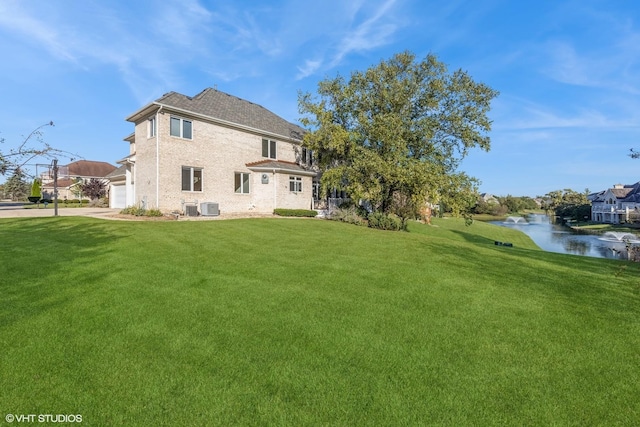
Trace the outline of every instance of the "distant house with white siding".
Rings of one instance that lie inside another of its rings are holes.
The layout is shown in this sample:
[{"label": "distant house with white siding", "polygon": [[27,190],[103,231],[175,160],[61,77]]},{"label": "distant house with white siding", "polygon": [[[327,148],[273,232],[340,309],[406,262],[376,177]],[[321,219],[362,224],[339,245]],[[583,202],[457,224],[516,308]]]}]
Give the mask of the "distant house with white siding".
[{"label": "distant house with white siding", "polygon": [[640,182],[630,185],[616,184],[611,188],[595,193],[590,194],[588,198],[591,202],[592,207],[591,212],[591,221],[602,223],[618,224],[632,221],[640,218]]}]

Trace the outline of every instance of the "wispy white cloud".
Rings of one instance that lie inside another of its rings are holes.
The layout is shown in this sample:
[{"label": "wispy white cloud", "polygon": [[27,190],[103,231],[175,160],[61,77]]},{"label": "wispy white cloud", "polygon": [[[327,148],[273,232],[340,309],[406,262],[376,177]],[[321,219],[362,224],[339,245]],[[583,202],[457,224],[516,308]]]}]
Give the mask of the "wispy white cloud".
[{"label": "wispy white cloud", "polygon": [[139,12],[131,10],[127,15],[120,9],[113,9],[107,4],[85,4],[83,9],[77,10],[75,15],[63,14],[48,14],[39,9],[30,8],[30,3],[18,2],[0,2],[0,28],[18,37],[21,41],[44,47],[53,60],[70,63],[86,72],[98,66],[110,66],[118,71],[122,80],[140,102],[146,102],[161,91],[179,84],[179,69],[195,57],[206,57],[208,51],[206,47],[212,14],[196,0],[182,1],[160,2],[152,7],[143,8],[151,26],[138,28],[134,17]]},{"label": "wispy white cloud", "polygon": [[582,28],[569,34],[565,32],[549,36],[539,47],[538,61],[542,64],[541,71],[550,78],[565,84],[625,92],[634,95],[640,94],[640,33],[629,16],[610,10],[594,10],[592,4],[572,3],[569,16],[565,7],[558,9],[555,14],[558,27],[574,25],[574,21],[582,21]]},{"label": "wispy white cloud", "polygon": [[76,57],[64,41],[65,39],[64,34],[61,34],[61,27],[53,25],[28,13],[22,6],[21,2],[9,0],[0,3],[0,27],[3,27],[10,32],[14,33],[38,46],[43,46],[47,52],[56,58],[76,62]]},{"label": "wispy white cloud", "polygon": [[370,50],[390,42],[390,37],[395,31],[397,26],[391,22],[387,22],[382,18],[385,18],[397,0],[386,0],[373,14],[370,18],[359,24],[352,30],[348,32],[344,36],[340,42],[338,50],[329,64],[331,68],[339,64],[343,58],[352,52]]},{"label": "wispy white cloud", "polygon": [[608,109],[608,114],[599,109],[587,106],[580,108],[574,112],[563,111],[559,112],[556,107],[542,104],[522,98],[509,97],[502,100],[496,110],[500,117],[494,124],[494,131],[532,131],[546,129],[571,128],[582,129],[614,129],[638,126],[635,117],[612,115]]},{"label": "wispy white cloud", "polygon": [[[331,39],[327,40],[327,34],[319,34],[318,37],[327,41],[316,47],[314,59],[305,59],[304,64],[297,67],[299,71],[296,78],[301,79],[312,75],[321,70],[325,70],[337,67],[352,53],[369,51],[390,43],[399,26],[392,12],[398,0],[386,0],[371,10],[371,3],[361,1],[348,3],[345,7],[342,21],[334,24],[331,33]],[[326,63],[319,58],[328,57]]]},{"label": "wispy white cloud", "polygon": [[296,79],[299,80],[307,77],[315,73],[319,69],[322,64],[322,60],[318,59],[319,60],[312,60],[306,59],[303,66],[296,66],[299,72],[296,76]]},{"label": "wispy white cloud", "polygon": [[150,21],[154,26],[156,33],[160,35],[160,39],[167,43],[180,46],[191,50],[200,48],[205,38],[204,36],[210,32],[209,25],[212,19],[213,15],[196,0],[181,0],[177,1],[160,2],[149,11]]}]

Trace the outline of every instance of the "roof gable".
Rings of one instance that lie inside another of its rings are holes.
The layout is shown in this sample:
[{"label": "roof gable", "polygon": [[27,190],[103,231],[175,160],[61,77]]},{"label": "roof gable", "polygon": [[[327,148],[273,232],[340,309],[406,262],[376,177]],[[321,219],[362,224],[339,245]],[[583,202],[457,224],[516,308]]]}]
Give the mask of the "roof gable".
[{"label": "roof gable", "polygon": [[[297,140],[301,140],[305,130],[296,124],[291,123],[260,105],[217,90],[212,88],[207,88],[195,96],[191,97],[175,92],[170,92],[155,101],[152,105],[160,106],[210,118],[214,120],[222,121],[263,132]],[[132,120],[150,107],[148,105],[127,119]]]}]

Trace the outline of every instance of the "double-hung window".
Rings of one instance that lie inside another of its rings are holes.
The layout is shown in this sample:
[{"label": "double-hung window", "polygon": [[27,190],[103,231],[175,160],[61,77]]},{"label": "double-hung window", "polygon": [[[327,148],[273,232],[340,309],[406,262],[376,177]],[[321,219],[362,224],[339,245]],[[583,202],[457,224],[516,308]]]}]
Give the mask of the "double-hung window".
[{"label": "double-hung window", "polygon": [[202,192],[202,168],[188,167],[182,166],[182,191]]},{"label": "double-hung window", "polygon": [[181,118],[172,116],[170,119],[170,135],[186,139],[192,139],[192,121]]},{"label": "double-hung window", "polygon": [[302,178],[300,177],[294,176],[290,176],[289,179],[289,186],[290,192],[302,192]]},{"label": "double-hung window", "polygon": [[276,141],[272,140],[264,139],[262,139],[262,157],[274,159],[276,159]]},{"label": "double-hung window", "polygon": [[235,193],[242,194],[249,194],[249,173],[235,173]]}]

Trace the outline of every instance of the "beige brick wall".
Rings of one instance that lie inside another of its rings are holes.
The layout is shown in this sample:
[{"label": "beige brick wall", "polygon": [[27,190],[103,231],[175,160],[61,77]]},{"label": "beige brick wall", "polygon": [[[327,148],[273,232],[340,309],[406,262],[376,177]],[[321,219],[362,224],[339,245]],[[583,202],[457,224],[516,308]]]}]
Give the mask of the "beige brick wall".
[{"label": "beige brick wall", "polygon": [[[135,131],[136,166],[135,192],[138,204],[146,199],[147,207],[158,208],[164,211],[183,210],[185,203],[217,202],[222,213],[261,212],[272,212],[275,206],[279,207],[308,209],[311,205],[312,185],[310,177],[303,177],[303,193],[294,194],[289,192],[289,174],[268,173],[269,183],[262,184],[262,172],[252,172],[246,167],[247,163],[265,160],[262,156],[262,136],[178,115],[173,116],[192,120],[193,139],[189,140],[170,136],[169,129],[171,113],[158,114],[157,137],[148,138],[148,120],[143,120],[136,124]],[[202,169],[202,191],[182,191],[182,166]],[[294,162],[296,158],[295,144],[277,140],[277,160]],[[235,194],[235,172],[250,174],[250,194]],[[159,148],[159,182],[156,184],[156,143]]]},{"label": "beige brick wall", "polygon": [[135,192],[135,204],[141,204],[145,201],[147,208],[153,208],[158,207],[158,202],[156,199],[156,163],[155,159],[156,145],[156,137],[148,138],[148,120],[145,119],[135,125],[135,143],[136,157],[134,182]]}]

